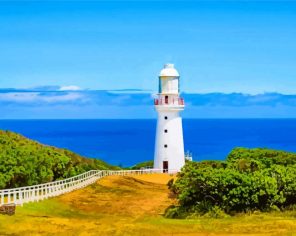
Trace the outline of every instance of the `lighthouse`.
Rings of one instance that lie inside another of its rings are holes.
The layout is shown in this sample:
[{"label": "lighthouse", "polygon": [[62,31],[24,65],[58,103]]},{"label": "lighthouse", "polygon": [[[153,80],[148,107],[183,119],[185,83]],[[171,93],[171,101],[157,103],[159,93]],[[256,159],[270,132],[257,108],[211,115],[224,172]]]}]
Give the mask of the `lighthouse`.
[{"label": "lighthouse", "polygon": [[154,163],[154,169],[163,169],[163,172],[175,171],[175,170],[179,171],[185,164],[182,119],[179,113],[184,110],[184,100],[180,97],[179,80],[180,77],[178,71],[175,69],[173,64],[165,64],[159,75],[159,92],[156,99],[154,101],[155,108],[158,113],[158,118],[157,122],[155,146]]}]

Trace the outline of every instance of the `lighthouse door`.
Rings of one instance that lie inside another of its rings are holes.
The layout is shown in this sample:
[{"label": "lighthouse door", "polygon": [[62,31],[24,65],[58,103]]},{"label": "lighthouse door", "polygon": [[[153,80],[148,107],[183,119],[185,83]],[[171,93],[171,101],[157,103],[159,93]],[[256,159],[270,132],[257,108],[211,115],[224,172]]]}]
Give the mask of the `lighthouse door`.
[{"label": "lighthouse door", "polygon": [[167,173],[168,171],[168,161],[163,161],[163,173]]},{"label": "lighthouse door", "polygon": [[168,104],[168,96],[165,96],[165,104]]}]

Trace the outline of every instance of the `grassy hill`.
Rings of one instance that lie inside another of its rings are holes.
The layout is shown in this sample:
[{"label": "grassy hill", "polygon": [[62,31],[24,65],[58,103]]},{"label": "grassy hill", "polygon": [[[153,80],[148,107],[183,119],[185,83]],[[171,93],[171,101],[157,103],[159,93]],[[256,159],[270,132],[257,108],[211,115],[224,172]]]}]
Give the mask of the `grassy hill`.
[{"label": "grassy hill", "polygon": [[169,219],[162,217],[166,209],[175,201],[168,197],[169,192],[166,184],[172,177],[165,174],[150,174],[139,176],[111,176],[101,179],[96,183],[83,189],[78,190],[58,197],[49,199],[37,203],[30,203],[16,209],[16,215],[12,216],[0,215],[0,235],[104,235],[135,235],[148,236],[152,235],[156,236],[161,235],[196,235],[203,236],[210,235],[224,236],[234,235],[238,236],[249,235],[273,235],[290,236],[295,235],[296,229],[295,212],[282,212],[262,213],[256,212],[252,214],[241,214],[231,217],[220,219],[202,217],[193,219]]},{"label": "grassy hill", "polygon": [[92,169],[118,169],[118,167],[112,166],[100,160],[83,157],[75,153],[65,149],[62,149],[45,145],[29,139],[19,134],[13,132],[0,130],[0,188],[10,188],[38,184],[48,182],[73,176]]}]

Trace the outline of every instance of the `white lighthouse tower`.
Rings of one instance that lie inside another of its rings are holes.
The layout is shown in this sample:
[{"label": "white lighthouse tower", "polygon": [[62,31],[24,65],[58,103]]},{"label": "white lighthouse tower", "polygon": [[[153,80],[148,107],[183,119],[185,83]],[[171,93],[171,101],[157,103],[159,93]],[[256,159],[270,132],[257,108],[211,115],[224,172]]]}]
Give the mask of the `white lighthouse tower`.
[{"label": "white lighthouse tower", "polygon": [[156,98],[154,102],[155,108],[158,113],[158,118],[157,125],[155,146],[154,167],[156,169],[163,169],[164,173],[170,170],[175,170],[179,171],[185,163],[183,138],[182,119],[179,113],[184,110],[184,100],[179,97],[179,72],[175,69],[173,64],[165,64],[159,75],[159,89],[158,98]]}]

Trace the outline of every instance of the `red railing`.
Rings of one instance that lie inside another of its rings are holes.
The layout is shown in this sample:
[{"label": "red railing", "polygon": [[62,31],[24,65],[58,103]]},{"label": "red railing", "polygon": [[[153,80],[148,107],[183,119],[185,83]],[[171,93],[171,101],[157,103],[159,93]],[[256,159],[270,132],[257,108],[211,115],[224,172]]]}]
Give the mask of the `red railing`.
[{"label": "red railing", "polygon": [[158,99],[154,99],[154,105],[184,105],[184,99],[182,98],[172,98],[168,99],[164,98],[156,98]]}]

